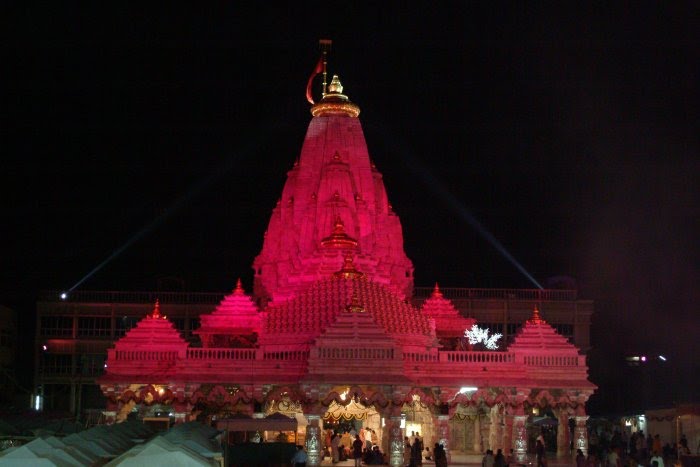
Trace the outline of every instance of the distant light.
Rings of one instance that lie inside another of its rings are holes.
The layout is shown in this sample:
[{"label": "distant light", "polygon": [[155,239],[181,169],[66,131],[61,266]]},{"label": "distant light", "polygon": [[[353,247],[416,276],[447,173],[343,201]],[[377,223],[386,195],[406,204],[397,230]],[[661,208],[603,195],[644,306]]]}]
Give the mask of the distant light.
[{"label": "distant light", "polygon": [[42,348],[45,352],[47,349],[47,345],[43,344],[45,345],[42,345]]},{"label": "distant light", "polygon": [[663,361],[667,361],[666,357],[662,355],[659,355],[659,359],[661,359]]},{"label": "distant light", "polygon": [[62,292],[60,295],[60,299],[62,300],[66,300],[68,297],[67,293],[66,292]]},{"label": "distant light", "polygon": [[641,356],[640,359],[642,362],[646,362],[647,358],[646,356]]},{"label": "distant light", "polygon": [[104,363],[104,368],[107,368],[108,367],[107,363]]},{"label": "distant light", "polygon": [[464,387],[461,387],[459,391],[460,394],[464,394],[470,392],[474,392],[478,390],[478,387],[468,386]]},{"label": "distant light", "polygon": [[40,411],[42,407],[42,398],[40,395],[36,395],[34,399],[34,408],[36,411]]}]

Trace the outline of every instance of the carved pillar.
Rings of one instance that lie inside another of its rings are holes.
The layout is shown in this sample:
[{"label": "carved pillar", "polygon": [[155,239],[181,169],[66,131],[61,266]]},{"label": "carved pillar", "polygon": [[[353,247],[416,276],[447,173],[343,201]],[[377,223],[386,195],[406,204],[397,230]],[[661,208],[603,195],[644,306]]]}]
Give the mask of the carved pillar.
[{"label": "carved pillar", "polygon": [[588,437],[586,423],[588,417],[586,414],[584,405],[581,404],[577,407],[575,419],[576,422],[574,432],[574,449],[581,449],[584,455],[588,456]]},{"label": "carved pillar", "polygon": [[516,460],[520,462],[525,462],[527,455],[528,441],[527,436],[526,425],[527,415],[525,415],[522,403],[515,407],[515,412],[513,418],[512,441],[512,447]]},{"label": "carved pillar", "polygon": [[444,448],[448,463],[452,462],[451,461],[450,446],[450,439],[449,416],[447,415],[440,415],[436,417],[438,421],[437,428],[437,442],[443,446]]},{"label": "carved pillar", "polygon": [[475,452],[480,453],[482,452],[482,439],[480,421],[478,407],[474,421],[474,430],[473,449]]},{"label": "carved pillar", "polygon": [[513,426],[514,420],[512,408],[509,405],[504,408],[504,414],[503,419],[504,423],[502,437],[502,444],[504,451],[504,455],[508,455],[512,445]]},{"label": "carved pillar", "polygon": [[491,408],[490,413],[489,448],[495,452],[499,449],[504,449],[503,442],[503,429],[500,404],[496,404]]},{"label": "carved pillar", "polygon": [[569,420],[569,415],[566,407],[560,408],[558,413],[557,442],[557,456],[560,457],[570,454]]},{"label": "carved pillar", "polygon": [[307,415],[308,423],[306,431],[306,439],[305,444],[307,455],[307,466],[312,467],[320,466],[323,459],[320,424],[321,417],[318,415]]},{"label": "carved pillar", "polygon": [[403,437],[403,432],[401,428],[401,416],[392,415],[385,423],[389,429],[389,448],[388,452],[389,456],[389,465],[395,467],[403,467],[404,442]]}]

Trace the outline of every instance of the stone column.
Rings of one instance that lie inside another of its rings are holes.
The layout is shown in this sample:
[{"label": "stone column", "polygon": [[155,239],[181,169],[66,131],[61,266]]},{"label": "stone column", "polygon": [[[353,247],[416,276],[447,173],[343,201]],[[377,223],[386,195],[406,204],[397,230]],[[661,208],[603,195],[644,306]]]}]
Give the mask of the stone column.
[{"label": "stone column", "polygon": [[525,415],[522,403],[515,408],[515,413],[513,417],[512,446],[516,460],[521,463],[525,462],[527,455],[528,443],[526,425],[527,415]]},{"label": "stone column", "polygon": [[507,406],[504,409],[504,424],[502,436],[502,444],[504,451],[504,455],[508,456],[509,451],[512,447],[513,443],[512,444],[513,427],[514,419],[511,407]]},{"label": "stone column", "polygon": [[478,453],[482,453],[482,442],[481,429],[478,409],[477,407],[477,412],[474,421],[474,433],[473,446],[473,450]]},{"label": "stone column", "polygon": [[559,409],[558,415],[557,440],[557,456],[562,457],[570,454],[570,447],[569,424],[569,418],[567,409],[563,407]]},{"label": "stone column", "polygon": [[401,416],[393,415],[385,421],[385,425],[387,425],[389,430],[389,441],[388,445],[389,465],[395,467],[402,467],[403,463],[404,445],[403,432],[401,428]]},{"label": "stone column", "polygon": [[[489,448],[495,452],[499,449],[504,450],[503,439],[503,429],[501,415],[500,411],[501,409],[500,405],[496,404],[491,408],[490,417]],[[504,455],[508,453],[505,451]]]},{"label": "stone column", "polygon": [[576,410],[574,436],[574,449],[581,449],[584,455],[588,456],[588,436],[586,424],[588,417],[585,412],[585,407],[581,403]]},{"label": "stone column", "polygon": [[436,417],[438,421],[437,428],[437,442],[443,446],[444,448],[448,463],[452,462],[451,461],[450,446],[450,438],[449,419],[449,415],[440,415]]},{"label": "stone column", "polygon": [[321,417],[318,415],[307,415],[308,423],[306,431],[306,437],[305,444],[307,455],[307,466],[312,467],[316,467],[320,466],[323,459],[321,434],[320,425],[320,421]]}]

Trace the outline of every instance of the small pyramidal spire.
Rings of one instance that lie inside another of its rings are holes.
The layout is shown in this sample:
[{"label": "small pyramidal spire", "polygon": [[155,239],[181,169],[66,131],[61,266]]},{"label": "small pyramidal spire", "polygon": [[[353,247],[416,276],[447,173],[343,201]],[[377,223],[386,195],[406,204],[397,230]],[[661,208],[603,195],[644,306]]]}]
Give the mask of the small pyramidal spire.
[{"label": "small pyramidal spire", "polygon": [[152,310],[151,318],[158,319],[161,317],[160,312],[160,308],[159,299],[156,299],[156,300],[153,311]]},{"label": "small pyramidal spire", "polygon": [[234,290],[234,294],[237,295],[242,295],[244,294],[244,290],[242,286],[242,283],[240,278],[238,278],[237,281],[236,286]]},{"label": "small pyramidal spire", "polygon": [[347,312],[358,313],[362,313],[366,311],[365,309],[360,303],[359,299],[357,295],[357,291],[353,289],[353,293],[351,297],[351,301],[349,305],[347,305],[346,310]]},{"label": "small pyramidal spire", "polygon": [[535,324],[546,324],[546,320],[542,319],[539,313],[539,310],[537,305],[535,305],[533,312],[533,314],[528,323]]},{"label": "small pyramidal spire", "polygon": [[327,248],[352,249],[357,248],[358,244],[357,240],[349,236],[345,231],[343,222],[339,215],[337,215],[334,221],[333,230],[330,236],[323,238],[321,242],[322,247]]},{"label": "small pyramidal spire", "polygon": [[443,295],[440,290],[439,287],[438,283],[436,281],[434,288],[434,289],[431,295],[433,297],[442,297]]},{"label": "small pyramidal spire", "polygon": [[353,263],[353,258],[352,254],[347,254],[344,258],[344,263],[340,271],[334,273],[334,277],[341,278],[349,279],[360,278],[364,276],[364,274],[356,269]]}]

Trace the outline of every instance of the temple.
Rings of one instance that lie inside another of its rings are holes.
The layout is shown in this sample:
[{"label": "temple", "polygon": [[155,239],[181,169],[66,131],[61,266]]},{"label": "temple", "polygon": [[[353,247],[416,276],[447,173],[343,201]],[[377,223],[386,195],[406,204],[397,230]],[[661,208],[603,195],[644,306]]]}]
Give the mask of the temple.
[{"label": "temple", "polygon": [[309,466],[321,465],[325,428],[349,423],[374,430],[391,466],[403,465],[404,436],[418,431],[427,446],[442,442],[450,456],[500,449],[524,456],[532,439],[533,416],[546,413],[558,421],[557,447],[568,454],[570,444],[587,452],[585,403],[596,388],[588,379],[585,355],[545,320],[547,306],[535,296],[528,302],[530,316],[506,344],[491,336],[500,348],[492,350],[482,341],[464,337],[470,328],[488,334],[476,319],[459,311],[437,286],[418,306],[413,300],[413,264],[404,252],[401,222],[390,205],[381,175],[368,153],[357,106],[345,95],[339,77],[334,75],[321,100],[310,107],[312,116],[299,158],[294,162],[272,214],[259,255],[253,260],[253,295],[246,294],[240,282],[212,311],[202,314],[192,340],[185,340],[158,304],[108,350],[104,374],[97,380],[108,404],[104,413],[110,421],[121,421],[133,410],[170,412],[178,422],[205,416],[211,421],[235,417],[270,417],[280,413],[299,420],[298,437],[306,446]]}]

